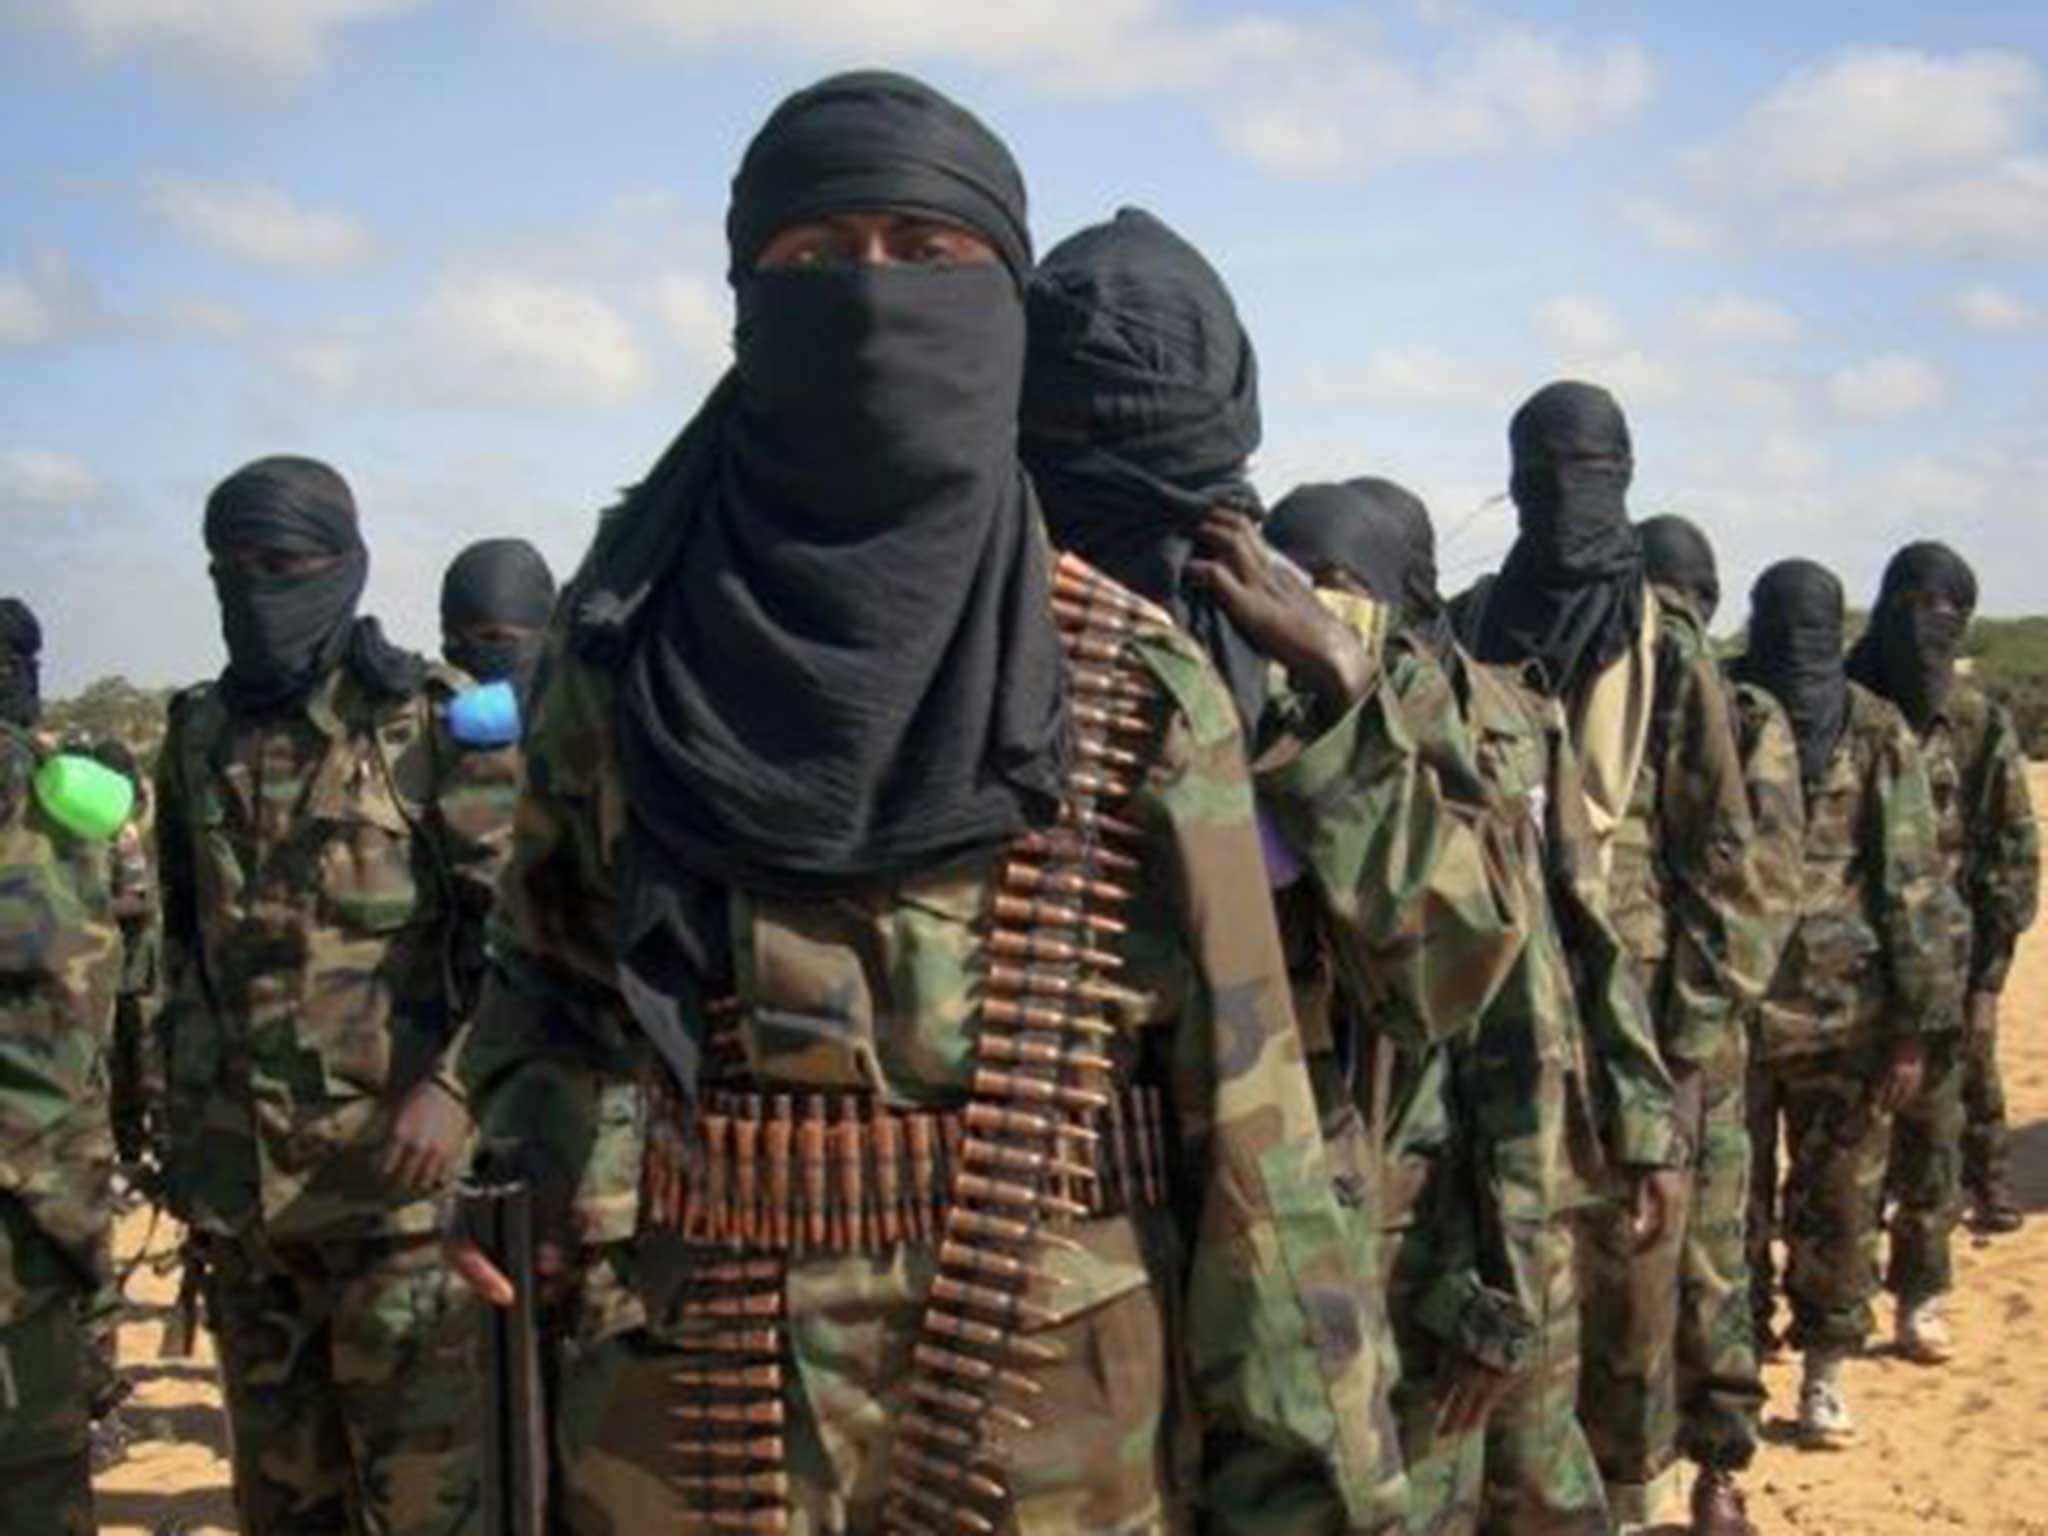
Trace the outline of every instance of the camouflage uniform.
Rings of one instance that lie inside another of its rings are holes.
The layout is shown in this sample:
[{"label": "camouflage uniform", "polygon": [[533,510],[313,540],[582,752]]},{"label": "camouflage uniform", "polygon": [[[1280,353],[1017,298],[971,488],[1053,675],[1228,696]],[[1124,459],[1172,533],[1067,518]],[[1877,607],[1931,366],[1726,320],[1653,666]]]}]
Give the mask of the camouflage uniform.
[{"label": "camouflage uniform", "polygon": [[[1148,830],[1109,1047],[1120,1073],[1165,1069],[1184,1203],[1062,1226],[1079,1248],[1056,1257],[1068,1284],[1026,1295],[1046,1312],[1024,1334],[1059,1344],[1060,1363],[1031,1368],[1043,1385],[1034,1427],[1005,1436],[1011,1487],[1001,1531],[1379,1531],[1398,1528],[1403,1484],[1358,1279],[1335,1203],[1261,867],[1250,786],[1233,705],[1191,638],[1148,625],[1125,645],[1172,701],[1164,742],[1126,814]],[[581,1278],[563,1326],[564,1382],[557,1443],[567,1465],[567,1528],[581,1536],[710,1529],[677,1476],[671,1432],[650,1405],[675,1401],[676,1283],[724,1251],[648,1229],[639,1183],[650,1091],[667,1076],[616,994],[612,922],[625,806],[609,675],[563,652],[528,740],[528,788],[493,934],[499,974],[464,1060],[485,1137],[539,1137],[541,1162],[565,1180]],[[865,1090],[896,1107],[957,1105],[968,1092],[980,951],[994,863],[985,855],[928,870],[864,898],[809,902],[730,893],[742,1081],[757,1089]],[[778,1392],[792,1536],[874,1528],[906,1407],[905,1367],[934,1267],[929,1247],[907,1242],[870,1257],[792,1256],[782,1288],[790,1374]],[[1407,997],[1450,996],[1420,941],[1424,928],[1453,945],[1504,920],[1486,890],[1483,849],[1416,768],[1382,690],[1348,712],[1296,760],[1306,795],[1385,797],[1346,824],[1347,850],[1380,870],[1457,870],[1451,891],[1383,892],[1358,868],[1331,889],[1350,941],[1334,958],[1347,969],[1374,953],[1413,973],[1394,989]],[[1354,825],[1401,840],[1412,867],[1384,842],[1350,845]]]},{"label": "camouflage uniform", "polygon": [[1770,944],[1750,855],[1754,829],[1728,696],[1697,617],[1679,593],[1655,587],[1658,634],[1650,741],[1613,849],[1612,887],[1615,922],[1642,969],[1663,1056],[1679,1081],[1692,1178],[1677,1218],[1652,1250],[1635,1254],[1627,1214],[1618,1204],[1593,1214],[1588,1242],[1586,1332],[1611,1343],[1587,1356],[1580,1411],[1604,1475],[1616,1519],[1649,1521],[1680,1453],[1711,1469],[1739,1471],[1752,1457],[1762,1391],[1750,1329],[1742,1236],[1748,1172],[1743,1087],[1747,1061],[1741,1011],[1761,990]]},{"label": "camouflage uniform", "polygon": [[[1772,973],[1797,920],[1804,881],[1804,795],[1796,742],[1782,705],[1762,686],[1729,679],[1738,737],[1756,832],[1753,862],[1768,924]],[[1760,1347],[1774,1335],[1775,1265],[1771,1244],[1775,1240],[1779,1182],[1777,1149],[1782,1110],[1777,1082],[1752,1040],[1745,1089],[1749,1170],[1745,1239],[1754,1338]],[[1746,1034],[1757,1022],[1753,1007],[1746,1022]]]},{"label": "camouflage uniform", "polygon": [[[1937,818],[1942,871],[1956,898],[1949,906],[1951,948],[1968,994],[2001,991],[2018,938],[2032,923],[2038,897],[2039,839],[2027,788],[2025,759],[2008,711],[1958,677],[1940,714],[1921,740]],[[1894,1124],[1890,1183],[1896,1198],[1887,1288],[1907,1306],[1946,1292],[1953,1282],[1949,1247],[1965,1184],[1981,1192],[2005,1181],[2004,1104],[1996,1066],[1996,1036],[1951,1035],[1930,1046],[1922,1092]]]},{"label": "camouflage uniform", "polygon": [[448,736],[441,712],[462,679],[440,668],[410,697],[374,700],[344,667],[331,674],[296,712],[274,720],[237,720],[211,685],[179,697],[160,761],[157,800],[165,912],[170,1190],[175,1207],[200,1235],[210,1321],[218,1338],[234,1440],[237,1500],[243,1531],[439,1536],[471,1529],[476,1513],[473,1305],[436,1263],[436,1203],[393,1188],[379,1168],[393,1114],[409,1088],[432,1075],[454,1088],[452,1059],[467,999],[479,984],[482,923],[506,848],[518,767],[512,751],[463,749]]},{"label": "camouflage uniform", "polygon": [[1775,1079],[1787,1121],[1788,1164],[1782,1203],[1795,1348],[1828,1352],[1860,1348],[1872,1326],[1870,1302],[1877,1289],[1878,1211],[1891,1123],[1874,1105],[1872,1091],[1899,1039],[1954,1031],[1960,992],[1950,947],[1933,801],[1920,751],[1909,726],[1894,707],[1852,682],[1843,734],[1823,779],[1807,789],[1801,914],[1758,1014],[1756,1042],[1759,1059]]},{"label": "camouflage uniform", "polygon": [[[1509,968],[1433,934],[1425,952],[1462,991],[1462,1008],[1432,1010],[1435,1030],[1418,1028],[1414,1012],[1347,990],[1343,1006],[1363,1023],[1360,1036],[1396,1047],[1364,1050],[1343,1103],[1353,1117],[1387,1124],[1378,1193],[1381,1263],[1402,1373],[1393,1398],[1410,1480],[1411,1533],[1596,1531],[1607,1528],[1600,1478],[1576,1421],[1579,1307],[1572,1235],[1576,1211],[1609,1193],[1615,1169],[1664,1165],[1674,1157],[1669,1082],[1649,1038],[1647,1010],[1625,951],[1604,917],[1596,879],[1597,850],[1560,708],[1457,652],[1441,666],[1396,644],[1388,667],[1405,725],[1448,792],[1502,829],[1488,886],[1517,921]],[[1341,776],[1310,761],[1260,777],[1261,801],[1310,848],[1311,887],[1371,891],[1400,860],[1389,856],[1384,806],[1360,795],[1347,805]],[[1443,1436],[1436,1423],[1451,1384],[1470,1363],[1524,1378],[1482,1431]],[[1314,1005],[1299,1010],[1315,1051]]]},{"label": "camouflage uniform", "polygon": [[107,1114],[106,1054],[119,962],[119,941],[108,900],[104,849],[57,829],[36,806],[31,782],[40,754],[24,732],[0,723],[0,1527],[13,1536],[88,1536],[95,1528],[89,1479],[87,1343],[81,1324],[85,1303],[105,1277],[112,1149]]},{"label": "camouflage uniform", "polygon": [[146,1047],[149,1013],[158,990],[161,942],[155,879],[148,852],[154,833],[153,819],[146,810],[147,793],[138,793],[137,813],[118,835],[111,849],[109,883],[116,906],[140,908],[131,915],[119,916],[123,955],[115,1018],[112,1069],[112,1109],[117,1149],[126,1162],[140,1157],[157,1074]]}]

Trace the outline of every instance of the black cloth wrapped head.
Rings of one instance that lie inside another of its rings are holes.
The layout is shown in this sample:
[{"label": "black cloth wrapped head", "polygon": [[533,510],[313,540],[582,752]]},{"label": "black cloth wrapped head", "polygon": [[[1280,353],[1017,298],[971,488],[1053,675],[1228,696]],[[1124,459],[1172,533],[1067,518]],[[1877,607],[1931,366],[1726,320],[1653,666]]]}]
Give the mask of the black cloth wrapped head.
[{"label": "black cloth wrapped head", "polygon": [[1674,588],[1686,597],[1703,626],[1711,624],[1722,597],[1715,552],[1705,533],[1694,523],[1674,513],[1647,518],[1636,527],[1647,577],[1652,582]]},{"label": "black cloth wrapped head", "polygon": [[1868,626],[1849,658],[1849,677],[1895,703],[1920,733],[1929,729],[1944,709],[1978,598],[1978,584],[1972,568],[1953,549],[1936,541],[1922,541],[1905,545],[1888,563]]},{"label": "black cloth wrapped head", "polygon": [[1310,483],[1297,488],[1275,506],[1263,529],[1268,542],[1317,579],[1334,570],[1342,572],[1376,598],[1399,609],[1410,632],[1439,655],[1455,643],[1438,587],[1433,530],[1426,504],[1405,488],[1384,478],[1360,477],[1338,483]]},{"label": "black cloth wrapped head", "polygon": [[40,716],[40,654],[43,642],[42,627],[25,601],[11,596],[0,600],[0,720],[24,729],[33,728]]},{"label": "black cloth wrapped head", "polygon": [[[272,717],[298,707],[337,667],[345,665],[372,696],[400,697],[419,687],[425,671],[421,658],[386,643],[376,620],[356,617],[369,566],[350,487],[332,467],[311,458],[276,455],[249,463],[218,485],[206,503],[204,531],[229,660],[219,682],[230,708],[237,714]],[[231,550],[326,561],[308,574],[273,573],[222,559]]]},{"label": "black cloth wrapped head", "polygon": [[1811,787],[1823,777],[1846,725],[1848,676],[1844,656],[1845,599],[1841,583],[1828,569],[1810,560],[1793,559],[1775,563],[1761,574],[1752,588],[1747,650],[1731,669],[1738,679],[1766,688],[1787,710],[1794,733],[1805,783]]},{"label": "black cloth wrapped head", "polygon": [[1595,385],[1567,380],[1547,385],[1522,406],[1511,421],[1512,491],[1520,528],[1478,620],[1475,650],[1481,660],[1516,666],[1535,660],[1552,695],[1571,700],[1635,643],[1645,615],[1645,579],[1639,544],[1625,505],[1634,463],[1626,418],[1612,395]]},{"label": "black cloth wrapped head", "polygon": [[1148,211],[1125,208],[1109,221],[1081,230],[1045,254],[1028,294],[1029,347],[1020,440],[1053,540],[1165,608],[1204,645],[1225,679],[1248,731],[1256,724],[1263,703],[1266,663],[1208,593],[1186,582],[1196,526],[1219,503],[1257,513],[1258,499],[1246,476],[1248,460],[1261,441],[1256,358],[1225,283],[1201,253]]},{"label": "black cloth wrapped head", "polygon": [[[643,482],[603,519],[596,544],[567,597],[573,647],[619,674],[619,747],[635,835],[622,908],[625,975],[643,1025],[679,980],[724,974],[723,886],[811,897],[868,885],[999,844],[1056,814],[1066,747],[1064,682],[1043,533],[1015,445],[1024,356],[1022,279],[1030,263],[1023,181],[1005,146],[972,115],[930,87],[893,73],[836,75],[788,99],[756,136],[735,179],[728,227],[738,311],[735,366]],[[983,237],[1002,259],[992,264],[754,268],[763,245],[789,223],[860,211],[938,218]]]},{"label": "black cloth wrapped head", "polygon": [[[553,575],[539,551],[522,538],[498,538],[479,541],[466,547],[447,568],[441,588],[440,607],[444,658],[481,682],[509,681],[525,701],[529,695],[557,594]],[[483,626],[523,631],[517,638],[485,639],[468,632]]]}]

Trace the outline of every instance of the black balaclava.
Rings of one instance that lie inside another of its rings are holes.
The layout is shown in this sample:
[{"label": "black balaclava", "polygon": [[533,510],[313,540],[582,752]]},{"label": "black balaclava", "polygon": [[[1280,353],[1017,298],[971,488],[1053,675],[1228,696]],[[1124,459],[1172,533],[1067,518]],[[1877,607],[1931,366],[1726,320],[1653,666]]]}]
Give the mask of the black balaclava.
[{"label": "black balaclava", "polygon": [[0,600],[0,720],[26,730],[36,725],[40,716],[40,654],[42,646],[42,630],[35,615],[25,602],[12,596]]},{"label": "black balaclava", "polygon": [[[734,183],[728,230],[738,309],[735,366],[644,482],[610,513],[568,599],[578,652],[619,672],[619,748],[636,832],[623,912],[626,978],[644,1023],[682,967],[701,981],[724,974],[721,885],[802,896],[835,894],[999,844],[1056,814],[1065,752],[1064,676],[1042,531],[1015,447],[1024,344],[1022,286],[1030,266],[1023,182],[1006,148],[980,121],[931,88],[901,75],[865,72],[832,77],[785,100],[751,143]],[[754,269],[762,245],[790,222],[850,211],[898,211],[940,218],[984,236],[1003,258],[997,265]]]},{"label": "black balaclava", "polygon": [[1732,667],[1736,678],[1764,687],[1784,706],[1792,724],[1805,783],[1814,786],[1826,771],[1846,724],[1848,679],[1843,653],[1845,610],[1843,589],[1838,579],[1824,567],[1810,560],[1794,559],[1776,563],[1761,574],[1752,589],[1747,651]]},{"label": "black balaclava", "polygon": [[1642,521],[1637,528],[1646,574],[1650,581],[1672,587],[1686,597],[1703,626],[1711,624],[1722,596],[1713,546],[1699,526],[1677,514],[1663,514]]},{"label": "black balaclava", "polygon": [[1168,610],[1204,646],[1222,674],[1248,731],[1255,726],[1263,704],[1266,663],[1209,593],[1185,580],[1197,524],[1220,503],[1257,513],[1257,496],[1246,478],[1247,461],[1262,439],[1255,355],[1224,281],[1196,249],[1147,211],[1124,208],[1110,221],[1082,230],[1046,253],[1027,295],[1030,337],[1020,441],[1054,541]]},{"label": "black balaclava", "polygon": [[[368,552],[361,539],[352,495],[344,479],[328,465],[308,458],[280,456],[254,461],[223,481],[207,500],[204,526],[229,660],[220,680],[225,699],[236,714],[272,716],[297,708],[337,666],[345,664],[372,695],[400,696],[418,686],[424,666],[418,657],[387,644],[375,620],[355,617],[368,572]],[[280,576],[228,567],[217,557],[228,547],[259,549],[283,555],[337,557],[327,568],[309,576]]]},{"label": "black balaclava", "polygon": [[[1972,568],[1948,546],[1930,540],[1905,545],[1888,563],[1868,626],[1849,657],[1849,677],[1895,703],[1918,732],[1926,732],[1943,711],[1978,598],[1978,585]],[[1948,598],[1950,612],[1932,612],[1913,599],[1927,594]]]},{"label": "black balaclava", "polygon": [[1343,570],[1381,601],[1397,607],[1411,633],[1440,655],[1455,642],[1437,584],[1433,530],[1426,504],[1404,487],[1379,477],[1358,477],[1342,483],[1312,483],[1297,488],[1275,506],[1263,530],[1268,542],[1312,575],[1333,567]]},{"label": "black balaclava", "polygon": [[1535,660],[1552,695],[1570,701],[1636,642],[1645,616],[1644,574],[1639,545],[1625,505],[1633,467],[1630,435],[1624,415],[1611,394],[1596,385],[1570,381],[1548,384],[1521,407],[1511,422],[1512,490],[1521,528],[1481,614],[1475,650],[1481,660],[1516,666]]},{"label": "black balaclava", "polygon": [[[513,537],[479,541],[465,548],[449,566],[442,583],[440,603],[444,658],[481,682],[509,681],[525,701],[530,692],[556,595],[554,578],[542,555],[530,543]],[[528,631],[518,639],[485,641],[466,636],[460,632],[472,626],[504,626]]]}]

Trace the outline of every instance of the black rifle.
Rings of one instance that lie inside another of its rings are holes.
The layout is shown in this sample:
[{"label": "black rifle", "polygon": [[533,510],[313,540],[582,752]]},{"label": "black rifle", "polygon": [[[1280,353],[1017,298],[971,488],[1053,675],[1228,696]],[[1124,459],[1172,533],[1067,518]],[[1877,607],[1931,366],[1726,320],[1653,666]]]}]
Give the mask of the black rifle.
[{"label": "black rifle", "polygon": [[526,1178],[506,1175],[518,1160],[498,1157],[488,1147],[477,1161],[475,1174],[459,1188],[458,1228],[474,1239],[515,1290],[511,1308],[487,1307],[486,1331],[485,1428],[482,1501],[483,1536],[547,1536],[549,1528],[549,1427],[536,1276],[533,1190]]}]

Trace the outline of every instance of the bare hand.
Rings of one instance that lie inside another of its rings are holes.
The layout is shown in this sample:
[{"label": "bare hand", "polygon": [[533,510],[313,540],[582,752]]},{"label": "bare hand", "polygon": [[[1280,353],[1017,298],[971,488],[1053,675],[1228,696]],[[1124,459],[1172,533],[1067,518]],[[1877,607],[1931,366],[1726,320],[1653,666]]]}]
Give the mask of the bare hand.
[{"label": "bare hand", "polygon": [[1439,1410],[1437,1425],[1439,1435],[1453,1437],[1480,1429],[1513,1390],[1521,1378],[1467,1359],[1460,1367]]},{"label": "bare hand", "polygon": [[[516,1300],[516,1291],[511,1281],[492,1261],[477,1244],[465,1237],[453,1236],[442,1239],[443,1260],[466,1286],[490,1305],[508,1310]],[[561,1294],[568,1274],[565,1249],[558,1243],[544,1242],[537,1245],[535,1251],[536,1278],[543,1294],[551,1297]]]},{"label": "bare hand", "polygon": [[1210,591],[1248,641],[1330,704],[1347,705],[1364,696],[1372,683],[1372,661],[1358,637],[1320,603],[1312,589],[1283,562],[1271,559],[1253,521],[1241,512],[1219,507],[1196,530],[1202,557],[1189,563],[1186,574],[1198,585]]},{"label": "bare hand", "polygon": [[1637,1253],[1648,1252],[1678,1225],[1680,1207],[1685,1191],[1685,1178],[1681,1170],[1664,1168],[1642,1170],[1637,1174],[1632,1194],[1630,1233],[1634,1249]]},{"label": "bare hand", "polygon": [[1901,1040],[1894,1046],[1889,1064],[1875,1086],[1874,1102],[1877,1109],[1888,1115],[1898,1113],[1919,1096],[1924,1078],[1925,1054],[1923,1043],[1917,1039]]},{"label": "bare hand", "polygon": [[394,1118],[382,1161],[384,1175],[415,1196],[433,1193],[445,1186],[470,1134],[471,1122],[466,1108],[449,1090],[430,1078],[411,1087]]}]

